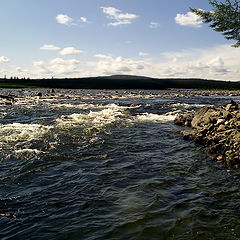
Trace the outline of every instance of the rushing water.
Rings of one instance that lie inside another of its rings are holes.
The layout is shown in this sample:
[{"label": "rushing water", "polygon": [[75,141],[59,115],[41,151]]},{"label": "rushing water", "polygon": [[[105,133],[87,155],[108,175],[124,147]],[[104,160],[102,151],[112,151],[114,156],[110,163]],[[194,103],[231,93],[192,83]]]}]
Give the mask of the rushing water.
[{"label": "rushing water", "polygon": [[[184,141],[179,133],[182,128],[175,126],[172,121],[178,112],[194,109],[209,104],[226,104],[232,99],[239,101],[240,97],[213,97],[189,96],[189,92],[179,91],[109,91],[87,90],[57,90],[55,94],[47,90],[1,90],[1,94],[12,94],[16,96],[16,102],[10,104],[1,100],[0,109],[0,239],[28,239],[115,240],[204,239],[240,239],[239,172],[227,171],[221,164],[211,161],[201,147],[189,141]],[[37,92],[42,92],[42,96],[38,97]]]}]

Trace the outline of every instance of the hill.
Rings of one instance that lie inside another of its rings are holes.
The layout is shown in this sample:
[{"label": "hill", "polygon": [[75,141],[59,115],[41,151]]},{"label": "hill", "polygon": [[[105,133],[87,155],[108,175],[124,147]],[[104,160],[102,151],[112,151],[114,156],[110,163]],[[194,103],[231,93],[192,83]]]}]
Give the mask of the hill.
[{"label": "hill", "polygon": [[55,88],[90,89],[227,89],[231,90],[236,89],[240,89],[240,82],[235,82],[211,80],[199,79],[195,78],[189,79],[176,79],[178,78],[170,79],[169,78],[163,79],[153,78],[140,76],[128,75],[114,75],[110,76],[97,77],[77,78],[56,78],[48,79],[20,79],[16,78],[12,79],[0,78],[0,87],[25,87],[48,88]]}]

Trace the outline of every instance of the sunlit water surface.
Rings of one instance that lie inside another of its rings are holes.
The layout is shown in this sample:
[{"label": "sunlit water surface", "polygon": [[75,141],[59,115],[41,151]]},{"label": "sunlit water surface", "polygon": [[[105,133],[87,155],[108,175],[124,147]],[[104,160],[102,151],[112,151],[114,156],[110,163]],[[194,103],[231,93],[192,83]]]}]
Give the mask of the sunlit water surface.
[{"label": "sunlit water surface", "polygon": [[[234,171],[228,171],[220,164],[211,161],[202,148],[189,141],[184,141],[180,134],[181,128],[174,125],[173,121],[177,112],[188,111],[210,104],[226,104],[232,99],[239,101],[240,97],[212,97],[188,96],[188,91],[135,91],[57,90],[55,94],[48,90],[1,90],[1,94],[14,94],[17,101],[11,105],[1,100],[0,107],[0,239],[47,239],[120,240],[203,239],[240,239],[240,228],[239,173]],[[44,95],[38,97],[39,91]]]}]

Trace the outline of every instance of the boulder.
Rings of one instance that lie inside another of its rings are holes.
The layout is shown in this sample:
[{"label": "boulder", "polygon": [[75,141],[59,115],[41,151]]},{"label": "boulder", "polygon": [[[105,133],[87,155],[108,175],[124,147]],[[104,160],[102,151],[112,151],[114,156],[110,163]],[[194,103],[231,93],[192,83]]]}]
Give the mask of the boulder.
[{"label": "boulder", "polygon": [[225,106],[206,106],[201,108],[192,113],[177,114],[175,121],[174,120],[175,124],[183,126],[191,127],[192,128],[182,131],[181,133],[184,139],[189,140],[194,140],[196,143],[204,145],[211,158],[216,160],[216,161],[225,163],[227,168],[240,168],[240,110],[239,106],[236,102],[232,101]]},{"label": "boulder", "polygon": [[189,112],[187,113],[181,114],[177,114],[176,119],[175,117],[174,123],[177,125],[185,126],[189,126],[190,128],[192,120],[194,115],[193,112]]}]

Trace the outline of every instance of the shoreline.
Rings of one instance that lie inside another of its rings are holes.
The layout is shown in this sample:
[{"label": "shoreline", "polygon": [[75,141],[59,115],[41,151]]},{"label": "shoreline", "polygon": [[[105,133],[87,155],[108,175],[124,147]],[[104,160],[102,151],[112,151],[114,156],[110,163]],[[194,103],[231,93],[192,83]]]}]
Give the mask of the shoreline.
[{"label": "shoreline", "polygon": [[217,105],[213,105],[202,107],[194,112],[179,114],[175,117],[174,124],[182,126],[189,128],[180,132],[185,140],[191,140],[195,142],[204,146],[210,158],[218,162],[224,163],[227,169],[240,169],[240,105],[233,101],[230,102],[230,103],[224,106]]}]

